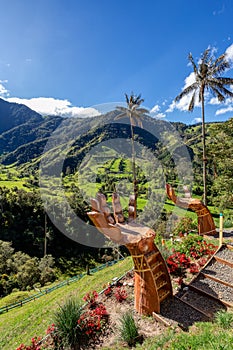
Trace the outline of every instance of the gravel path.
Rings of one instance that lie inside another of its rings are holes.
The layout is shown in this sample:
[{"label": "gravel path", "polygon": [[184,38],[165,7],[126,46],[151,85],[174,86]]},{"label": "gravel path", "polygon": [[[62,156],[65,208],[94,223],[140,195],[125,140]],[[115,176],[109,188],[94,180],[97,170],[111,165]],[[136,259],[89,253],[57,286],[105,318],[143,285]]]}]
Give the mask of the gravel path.
[{"label": "gravel path", "polygon": [[191,285],[198,288],[203,290],[203,291],[208,293],[222,300],[224,300],[228,302],[233,303],[233,288],[223,285],[203,276],[199,276]]},{"label": "gravel path", "polygon": [[194,291],[190,290],[181,298],[185,301],[189,302],[191,304],[195,307],[206,313],[208,316],[213,317],[214,313],[215,313],[220,310],[226,309],[227,308],[223,306],[221,302],[217,301],[202,295]]},{"label": "gravel path", "polygon": [[215,255],[223,259],[233,263],[233,250],[227,249],[222,249]]},{"label": "gravel path", "polygon": [[221,280],[229,283],[233,285],[233,269],[227,265],[219,263],[213,259],[206,267],[203,271],[203,272]]},{"label": "gravel path", "polygon": [[205,316],[186,304],[180,300],[174,297],[175,298],[167,299],[161,304],[161,315],[165,320],[173,325],[177,325],[178,324],[182,326],[180,327],[187,328],[195,323],[195,322],[206,321],[208,320]]}]

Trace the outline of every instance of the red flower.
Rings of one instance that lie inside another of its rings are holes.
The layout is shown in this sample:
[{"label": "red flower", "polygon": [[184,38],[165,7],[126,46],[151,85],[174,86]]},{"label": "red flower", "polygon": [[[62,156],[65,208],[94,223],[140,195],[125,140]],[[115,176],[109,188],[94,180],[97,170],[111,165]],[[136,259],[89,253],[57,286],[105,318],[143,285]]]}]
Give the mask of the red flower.
[{"label": "red flower", "polygon": [[121,288],[122,287],[117,287],[115,294],[114,294],[118,302],[123,302],[121,301],[126,300],[128,295],[127,294],[126,290]]}]

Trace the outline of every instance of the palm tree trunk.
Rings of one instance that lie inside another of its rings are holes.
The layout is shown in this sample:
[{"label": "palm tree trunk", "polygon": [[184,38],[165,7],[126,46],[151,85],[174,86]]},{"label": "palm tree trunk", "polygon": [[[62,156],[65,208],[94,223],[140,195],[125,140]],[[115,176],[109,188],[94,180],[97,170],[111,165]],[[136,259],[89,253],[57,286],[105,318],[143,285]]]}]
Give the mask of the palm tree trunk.
[{"label": "palm tree trunk", "polygon": [[130,117],[131,131],[131,136],[132,154],[132,163],[133,181],[133,188],[135,200],[134,203],[134,219],[136,218],[137,214],[137,184],[136,173],[135,156],[134,136],[134,131],[132,121]]},{"label": "palm tree trunk", "polygon": [[207,160],[206,155],[205,130],[205,120],[204,101],[204,87],[202,87],[201,95],[202,109],[202,136],[203,154],[203,201],[204,205],[207,205],[207,195],[206,178],[206,172]]},{"label": "palm tree trunk", "polygon": [[45,211],[45,215],[44,230],[44,258],[47,254],[47,215]]}]

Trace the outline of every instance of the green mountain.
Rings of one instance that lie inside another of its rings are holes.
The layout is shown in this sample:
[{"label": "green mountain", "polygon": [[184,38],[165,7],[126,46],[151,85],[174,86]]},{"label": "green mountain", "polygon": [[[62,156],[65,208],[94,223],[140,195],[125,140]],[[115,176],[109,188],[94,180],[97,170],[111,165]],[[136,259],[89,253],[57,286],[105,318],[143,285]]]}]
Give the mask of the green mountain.
[{"label": "green mountain", "polygon": [[[120,155],[126,151],[124,142],[120,143],[120,139],[131,139],[130,127],[127,119],[115,120],[118,112],[113,111],[97,117],[87,118],[64,118],[57,116],[42,116],[25,106],[0,99],[0,160],[2,164],[21,166],[37,170],[42,159],[46,158],[47,162],[45,166],[49,171],[58,167],[61,154],[65,153],[62,170],[65,175],[67,168],[69,173],[75,173],[82,160],[90,151],[103,142],[118,139],[117,151]],[[175,179],[176,175],[170,173],[169,169],[175,169],[175,162],[189,156],[194,170],[194,193],[202,195],[202,148],[201,125],[194,125],[188,126],[182,123],[170,123],[144,116],[142,121],[143,129],[135,127],[135,140],[139,143],[152,151],[166,169],[167,182]],[[210,202],[224,207],[227,202],[227,208],[233,204],[232,188],[233,168],[232,160],[233,144],[232,140],[233,132],[233,118],[223,123],[210,123],[206,125],[206,138],[208,162],[207,170],[208,184],[208,194]],[[129,143],[129,153],[131,148]]]},{"label": "green mountain", "polygon": [[[69,166],[73,171],[78,163],[83,157],[94,145],[107,140],[118,138],[130,138],[130,128],[127,119],[123,120],[119,123],[114,120],[118,112],[114,111],[98,117],[88,118],[63,118],[56,116],[50,116],[44,117],[33,111],[29,107],[14,103],[10,103],[0,99],[0,152],[1,162],[6,165],[14,164],[19,165],[33,161],[38,166],[40,158],[51,135],[56,138],[56,145],[54,142],[54,149],[59,153],[61,148],[73,139],[73,144],[65,161],[64,167]],[[159,139],[161,133],[166,132],[166,123],[148,117],[144,117],[143,124],[145,129],[135,128],[136,140],[145,146],[153,150],[160,148]],[[173,126],[179,130],[185,130],[186,125],[178,123]],[[192,156],[192,152],[189,148],[190,155]]]},{"label": "green mountain", "polygon": [[10,103],[4,100],[0,99],[0,156],[3,164],[11,164],[15,162],[19,164],[27,162],[41,154],[48,138],[61,122],[62,118],[55,116],[44,117],[27,107],[23,105],[15,103]]}]

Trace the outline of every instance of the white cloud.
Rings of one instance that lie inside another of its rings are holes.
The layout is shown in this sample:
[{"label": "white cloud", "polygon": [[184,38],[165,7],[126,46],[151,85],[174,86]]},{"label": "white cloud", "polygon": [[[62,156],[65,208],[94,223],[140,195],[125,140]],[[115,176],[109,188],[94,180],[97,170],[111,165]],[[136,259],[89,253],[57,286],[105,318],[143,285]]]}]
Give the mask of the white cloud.
[{"label": "white cloud", "polygon": [[[180,101],[176,102],[173,100],[166,111],[168,113],[172,112],[176,109],[177,109],[181,111],[187,111],[189,106],[192,95],[192,93],[190,93],[182,98]],[[195,82],[195,74],[196,73],[192,72],[185,78],[183,89],[182,87],[182,91],[189,86]],[[198,100],[198,95],[195,102],[195,106],[200,106],[200,104]]]},{"label": "white cloud", "polygon": [[4,99],[9,102],[14,102],[19,104],[23,104],[34,110],[42,115],[56,115],[64,117],[91,117],[96,116],[101,114],[97,109],[89,107],[80,107],[72,106],[71,102],[67,100],[56,99],[54,98],[41,97],[28,99],[24,99],[16,97],[9,97],[9,92],[4,85],[9,81],[6,80],[0,80],[0,96]]},{"label": "white cloud", "polygon": [[153,117],[160,119],[167,117],[166,116],[166,114],[161,112],[159,113]]},{"label": "white cloud", "polygon": [[196,117],[195,119],[194,117],[193,123],[201,123],[202,122],[202,118],[198,117]]},{"label": "white cloud", "polygon": [[229,106],[221,109],[218,109],[215,114],[218,115],[224,114],[228,112],[232,112],[233,110],[233,106]]},{"label": "white cloud", "polygon": [[[191,99],[192,93],[189,93],[191,94],[185,96],[178,102],[172,101],[172,103],[171,103],[166,111],[168,113],[172,112],[176,109],[180,110],[181,111],[187,111]],[[190,75],[185,78],[184,85],[182,89],[183,90],[195,82],[195,76],[194,72],[191,72]],[[215,105],[219,105],[220,103],[216,97],[214,97],[209,100],[210,96],[210,92],[209,94],[207,90],[205,94],[205,99],[208,104]],[[225,113],[232,110],[230,108],[231,108],[232,100],[230,99],[226,99],[225,104],[225,105],[230,106],[229,107],[221,109],[216,112],[216,115]],[[229,61],[233,64],[233,44],[227,48],[225,52]],[[195,107],[200,107],[201,105],[198,100],[198,96],[196,96]],[[215,50],[217,49],[212,49]]]},{"label": "white cloud", "polygon": [[232,63],[233,63],[233,44],[231,44],[226,50],[225,52],[228,60]]},{"label": "white cloud", "polygon": [[155,105],[150,111],[151,115],[152,114],[159,112],[160,108],[160,106],[159,105]]},{"label": "white cloud", "polygon": [[164,113],[160,112],[160,107],[159,105],[155,105],[150,111],[150,113],[153,118],[157,118],[162,119],[160,118],[164,118],[167,116]]},{"label": "white cloud", "polygon": [[168,113],[172,112],[176,109],[180,110],[181,111],[186,111],[188,110],[189,102],[190,104],[191,95],[189,94],[185,96],[178,102],[175,102],[173,99],[172,103],[171,103],[166,111]]},{"label": "white cloud", "polygon": [[9,91],[5,88],[4,84],[8,82],[7,80],[2,81],[1,79],[0,81],[0,96],[9,96]]},{"label": "white cloud", "polygon": [[189,86],[195,82],[195,74],[196,73],[192,72],[185,78],[185,84],[183,88],[183,89]]},{"label": "white cloud", "polygon": [[41,97],[28,99],[23,99],[15,97],[5,98],[9,102],[13,102],[25,105],[39,113],[43,115],[58,115],[64,117],[90,117],[100,115],[100,114],[97,110],[93,108],[77,107],[72,106],[71,102],[67,100],[63,100],[52,98]]},{"label": "white cloud", "polygon": [[217,97],[212,97],[209,102],[209,104],[214,105],[218,105],[222,103],[218,100],[218,98]]},{"label": "white cloud", "polygon": [[214,10],[213,13],[214,16],[223,14],[225,11],[225,5],[223,4],[221,8],[218,10]]}]

